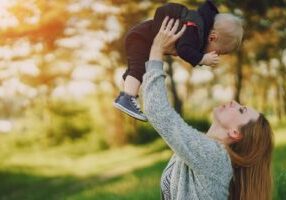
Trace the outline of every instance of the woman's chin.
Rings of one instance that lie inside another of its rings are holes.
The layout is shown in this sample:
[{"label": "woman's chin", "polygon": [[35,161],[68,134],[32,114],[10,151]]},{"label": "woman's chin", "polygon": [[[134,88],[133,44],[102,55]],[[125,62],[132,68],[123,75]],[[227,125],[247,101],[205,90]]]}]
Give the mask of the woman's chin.
[{"label": "woman's chin", "polygon": [[220,111],[220,107],[215,107],[213,110],[213,115],[217,115]]},{"label": "woman's chin", "polygon": [[215,121],[218,121],[220,112],[221,112],[221,107],[215,107],[213,110],[213,117]]}]

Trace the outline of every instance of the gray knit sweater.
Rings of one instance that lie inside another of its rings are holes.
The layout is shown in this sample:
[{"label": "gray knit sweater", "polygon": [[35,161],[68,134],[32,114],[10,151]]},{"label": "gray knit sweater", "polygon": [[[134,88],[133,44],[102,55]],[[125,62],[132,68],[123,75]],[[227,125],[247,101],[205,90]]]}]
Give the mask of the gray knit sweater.
[{"label": "gray knit sweater", "polygon": [[175,160],[171,176],[170,184],[171,200],[226,200],[228,197],[228,187],[233,174],[230,158],[226,150],[222,144],[208,137],[202,133],[188,125],[175,111],[168,102],[166,89],[164,81],[165,79],[165,74],[163,70],[163,62],[154,60],[146,62],[146,72],[143,78],[143,93],[144,109],[150,123],[174,152],[169,164]]}]

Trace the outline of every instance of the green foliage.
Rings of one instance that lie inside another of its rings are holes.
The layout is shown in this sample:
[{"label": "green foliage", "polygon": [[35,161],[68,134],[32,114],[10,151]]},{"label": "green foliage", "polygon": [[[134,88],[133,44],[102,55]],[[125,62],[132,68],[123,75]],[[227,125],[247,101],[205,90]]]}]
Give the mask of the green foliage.
[{"label": "green foliage", "polygon": [[203,117],[197,118],[199,117],[187,117],[185,120],[189,125],[198,130],[204,133],[208,130],[211,124],[209,120],[207,118]]},{"label": "green foliage", "polygon": [[[159,135],[153,127],[148,123],[137,123],[139,124],[135,126],[135,129],[128,130],[133,133],[127,133],[129,142],[135,144],[145,144],[153,141],[159,137],[161,137]],[[200,131],[205,133],[209,128],[211,124],[209,120],[205,117],[188,117],[184,119],[189,125],[199,130]]]},{"label": "green foliage", "polygon": [[89,148],[95,151],[106,149],[108,146],[106,139],[102,133],[104,133],[98,124],[96,119],[94,119],[95,114],[91,110],[92,105],[87,101],[54,101],[50,100],[49,103],[43,103],[43,101],[36,101],[33,109],[27,110],[23,118],[19,118],[15,123],[17,126],[13,129],[13,133],[7,135],[8,141],[7,146],[23,149],[31,148],[32,147],[38,149],[48,148],[51,146],[61,146],[66,143],[76,144],[76,141],[90,141],[93,147],[77,146],[78,150],[76,151],[88,152],[85,148]]},{"label": "green foliage", "polygon": [[269,8],[277,6],[281,7],[285,7],[286,6],[285,1],[281,0],[271,0],[273,1],[265,0],[246,0],[242,1],[236,0],[216,0],[216,2],[224,3],[230,7],[241,8],[239,9],[247,10],[247,12],[254,14],[258,14],[263,15]]},{"label": "green foliage", "polygon": [[140,123],[140,126],[139,124],[137,128],[136,126],[136,134],[132,134],[129,136],[129,140],[131,143],[138,144],[143,144],[154,141],[155,139],[159,137],[159,135],[152,126],[148,123]]},{"label": "green foliage", "polygon": [[[274,191],[273,195],[275,199],[279,200],[286,199],[286,167],[285,169],[286,163],[285,157],[286,147],[286,142],[285,144],[286,138],[285,131],[277,131],[279,132],[275,133],[277,146],[276,147],[274,153],[272,167],[273,165],[274,185]],[[281,129],[284,130],[286,129]]]},{"label": "green foliage", "polygon": [[274,124],[273,128],[278,129],[283,129],[281,128],[286,127],[286,118],[285,117],[281,119],[277,122],[275,123]]},{"label": "green foliage", "polygon": [[46,134],[49,141],[53,144],[57,144],[61,143],[67,139],[75,140],[76,139],[81,138],[92,130],[92,119],[87,108],[78,102],[71,103],[69,102],[62,102],[58,101],[52,103],[49,108],[50,108],[50,117],[51,121],[48,125]]},{"label": "green foliage", "polygon": [[281,172],[276,176],[275,184],[277,193],[276,194],[276,199],[286,199],[286,189],[285,191],[286,185],[286,170],[285,170]]}]

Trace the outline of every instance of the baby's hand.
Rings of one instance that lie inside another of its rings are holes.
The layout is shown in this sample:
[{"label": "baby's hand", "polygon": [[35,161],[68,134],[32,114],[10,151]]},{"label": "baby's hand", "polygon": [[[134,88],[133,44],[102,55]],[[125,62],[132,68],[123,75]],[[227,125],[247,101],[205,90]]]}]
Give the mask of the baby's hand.
[{"label": "baby's hand", "polygon": [[204,54],[204,55],[200,63],[199,64],[205,65],[209,66],[214,67],[219,63],[219,58],[218,53],[217,55],[215,51],[212,51],[212,52]]}]

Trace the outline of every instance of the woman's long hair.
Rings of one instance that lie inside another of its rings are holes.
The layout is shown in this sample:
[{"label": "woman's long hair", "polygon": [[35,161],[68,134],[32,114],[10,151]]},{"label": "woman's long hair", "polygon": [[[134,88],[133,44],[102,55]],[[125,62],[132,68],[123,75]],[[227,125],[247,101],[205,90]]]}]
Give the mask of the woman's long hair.
[{"label": "woman's long hair", "polygon": [[273,133],[269,123],[265,117],[261,113],[257,121],[251,121],[245,125],[240,128],[240,132],[243,134],[243,138],[238,142],[231,145],[228,149],[229,154],[233,165],[234,172],[234,176],[230,184],[230,188],[229,189],[230,193],[229,200],[271,200],[272,186],[271,165],[271,161],[273,146]]}]

